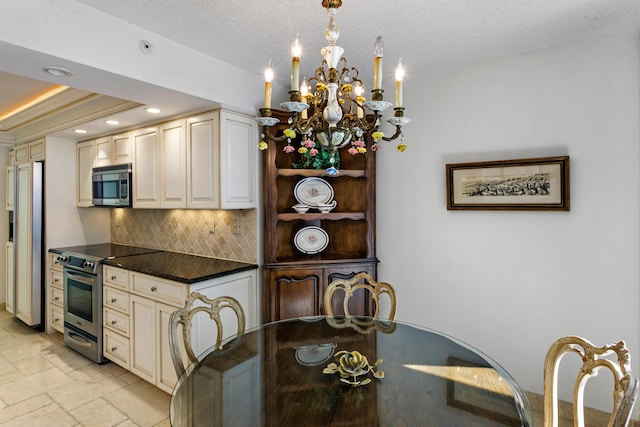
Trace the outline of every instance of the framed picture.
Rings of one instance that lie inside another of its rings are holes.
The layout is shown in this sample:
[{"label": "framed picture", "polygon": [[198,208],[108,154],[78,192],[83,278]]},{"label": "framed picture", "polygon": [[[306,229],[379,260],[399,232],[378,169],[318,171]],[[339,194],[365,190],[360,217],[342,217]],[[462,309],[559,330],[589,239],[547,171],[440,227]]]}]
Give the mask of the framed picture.
[{"label": "framed picture", "polygon": [[[446,360],[449,366],[456,367],[457,375],[447,382],[447,405],[508,426],[521,426],[521,421],[514,404],[514,398],[512,390],[504,381],[500,381],[501,377],[497,374],[493,368],[482,366],[469,362],[450,357]],[[485,385],[481,388],[477,387],[478,377],[482,379],[481,383]],[[464,380],[469,377],[469,381]]]},{"label": "framed picture", "polygon": [[570,189],[569,185],[570,175],[570,167],[569,156],[521,159],[451,164],[446,164],[447,210],[547,210],[570,211]]}]

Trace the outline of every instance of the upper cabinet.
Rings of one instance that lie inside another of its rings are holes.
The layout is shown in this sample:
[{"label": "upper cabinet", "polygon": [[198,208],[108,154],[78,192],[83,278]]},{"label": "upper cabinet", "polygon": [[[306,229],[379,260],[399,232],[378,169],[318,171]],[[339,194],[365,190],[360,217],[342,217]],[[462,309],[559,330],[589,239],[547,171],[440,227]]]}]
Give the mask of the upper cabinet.
[{"label": "upper cabinet", "polygon": [[94,166],[99,167],[123,164],[132,163],[131,146],[131,133],[126,133],[99,138],[95,140],[95,151],[96,157]]},{"label": "upper cabinet", "polygon": [[17,164],[24,163],[32,161],[39,161],[45,159],[45,140],[46,139],[42,138],[37,140],[17,146],[14,151],[14,157],[13,161]]},{"label": "upper cabinet", "polygon": [[92,171],[95,161],[95,141],[86,141],[78,143],[76,148],[77,162],[76,168],[77,178],[77,207],[89,207],[93,205],[92,190]]},{"label": "upper cabinet", "polygon": [[253,117],[225,110],[214,111],[135,130],[121,134],[78,143],[78,206],[92,206],[91,171],[93,167],[125,163],[133,163],[133,208],[198,209],[248,209],[257,207],[257,128]]}]

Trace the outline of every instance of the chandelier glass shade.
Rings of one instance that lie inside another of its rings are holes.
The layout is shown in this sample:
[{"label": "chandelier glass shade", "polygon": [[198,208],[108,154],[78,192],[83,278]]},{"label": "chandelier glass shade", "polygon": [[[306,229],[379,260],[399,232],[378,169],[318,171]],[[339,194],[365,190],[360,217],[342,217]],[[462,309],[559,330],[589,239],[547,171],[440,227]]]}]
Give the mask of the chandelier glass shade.
[{"label": "chandelier glass shade", "polygon": [[[264,107],[260,109],[261,116],[255,119],[262,128],[260,150],[268,149],[268,141],[287,141],[286,152],[296,151],[290,144],[292,139],[300,136],[301,146],[297,151],[307,155],[323,151],[328,153],[327,174],[337,174],[337,150],[350,145],[348,152],[353,155],[364,154],[369,150],[375,151],[379,149],[378,142],[395,140],[399,137],[403,140],[402,127],[412,120],[404,116],[402,80],[404,76],[404,70],[400,60],[396,72],[396,87],[394,115],[386,121],[395,127],[395,133],[389,137],[380,131],[381,114],[394,104],[383,99],[382,80],[382,62],[384,47],[382,36],[377,36],[374,47],[374,79],[370,100],[364,97],[365,90],[357,68],[348,66],[347,60],[343,55],[345,49],[335,44],[341,33],[335,22],[336,11],[342,4],[341,0],[323,0],[322,4],[327,11],[330,20],[324,34],[328,44],[320,51],[324,59],[311,78],[300,81],[300,62],[301,48],[297,37],[292,46],[291,88],[289,92],[289,101],[280,104],[280,108],[290,114],[288,121],[289,127],[282,136],[277,137],[270,133],[269,128],[279,123],[279,119],[272,117],[271,106],[271,97],[273,74],[270,63],[265,72],[265,94]],[[401,143],[397,148],[400,152],[407,146]]]}]

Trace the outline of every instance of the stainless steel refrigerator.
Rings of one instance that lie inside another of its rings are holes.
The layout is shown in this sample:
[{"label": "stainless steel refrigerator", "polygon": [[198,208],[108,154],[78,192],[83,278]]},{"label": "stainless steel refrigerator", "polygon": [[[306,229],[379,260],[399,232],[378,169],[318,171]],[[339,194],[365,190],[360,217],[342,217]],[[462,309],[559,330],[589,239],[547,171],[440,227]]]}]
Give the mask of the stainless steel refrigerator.
[{"label": "stainless steel refrigerator", "polygon": [[14,197],[14,283],[6,285],[11,288],[7,296],[13,296],[13,303],[14,315],[29,326],[40,327],[44,326],[44,268],[43,241],[44,237],[43,228],[44,166],[43,162],[32,162],[15,165],[14,173],[15,186]]}]

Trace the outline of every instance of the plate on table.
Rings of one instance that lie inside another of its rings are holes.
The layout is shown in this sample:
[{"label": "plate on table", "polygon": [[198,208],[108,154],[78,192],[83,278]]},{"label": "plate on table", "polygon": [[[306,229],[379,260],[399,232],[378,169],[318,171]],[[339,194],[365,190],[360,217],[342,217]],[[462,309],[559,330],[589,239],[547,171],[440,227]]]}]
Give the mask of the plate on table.
[{"label": "plate on table", "polygon": [[336,347],[336,343],[329,343],[327,344],[309,345],[297,347],[296,346],[295,355],[296,360],[302,365],[307,366],[313,366],[321,364],[329,360],[332,356]]},{"label": "plate on table", "polygon": [[320,178],[314,177],[308,177],[310,178],[305,178],[298,182],[294,188],[294,195],[298,202],[315,208],[320,204],[326,204],[331,202],[334,197],[334,191],[331,185],[326,181]]},{"label": "plate on table", "polygon": [[316,254],[324,250],[328,246],[329,240],[328,234],[321,228],[316,226],[309,226],[301,229],[297,232],[294,238],[294,244],[298,250],[306,254]]}]

